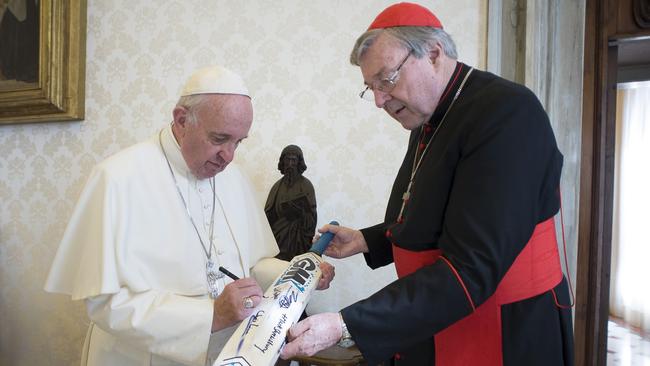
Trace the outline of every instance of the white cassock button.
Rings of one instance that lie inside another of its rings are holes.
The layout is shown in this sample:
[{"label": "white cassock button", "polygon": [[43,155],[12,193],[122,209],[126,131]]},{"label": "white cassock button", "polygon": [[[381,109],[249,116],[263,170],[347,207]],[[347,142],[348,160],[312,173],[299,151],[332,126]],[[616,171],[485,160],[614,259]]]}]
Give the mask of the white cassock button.
[{"label": "white cassock button", "polygon": [[217,255],[221,255],[220,256],[224,254],[224,251],[222,250],[218,250],[217,253]]},{"label": "white cassock button", "polygon": [[208,209],[209,205],[206,203],[205,205],[204,203],[204,207],[203,205],[204,209]]},{"label": "white cassock button", "polygon": [[202,193],[202,188],[198,188],[198,192]]}]

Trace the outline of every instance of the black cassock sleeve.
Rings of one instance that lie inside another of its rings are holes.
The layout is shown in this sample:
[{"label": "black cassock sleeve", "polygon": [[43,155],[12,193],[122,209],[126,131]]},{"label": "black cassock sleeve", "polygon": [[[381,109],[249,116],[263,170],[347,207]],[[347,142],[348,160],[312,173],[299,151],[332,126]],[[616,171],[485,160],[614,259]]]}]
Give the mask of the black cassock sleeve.
[{"label": "black cassock sleeve", "polygon": [[392,248],[390,242],[386,239],[385,234],[387,229],[387,225],[383,223],[371,227],[360,230],[369,248],[369,253],[364,253],[365,260],[369,267],[375,269],[389,264],[393,262]]},{"label": "black cassock sleeve", "polygon": [[[534,95],[525,88],[503,83],[499,88],[469,95],[464,102],[455,106],[455,117],[446,122],[452,124],[451,133],[437,136],[448,145],[451,138],[458,148],[446,150],[455,162],[447,199],[443,209],[444,216],[437,244],[443,253],[457,271],[469,294],[469,299],[458,279],[443,261],[438,261],[390,284],[370,297],[342,310],[342,314],[355,341],[370,365],[389,358],[394,354],[428,338],[471,313],[472,305],[479,307],[493,292],[530,237],[536,224],[554,215],[558,208],[557,191],[562,162],[548,118]],[[392,261],[389,242],[379,234],[386,223],[362,231],[372,252],[365,257],[372,267]]]}]

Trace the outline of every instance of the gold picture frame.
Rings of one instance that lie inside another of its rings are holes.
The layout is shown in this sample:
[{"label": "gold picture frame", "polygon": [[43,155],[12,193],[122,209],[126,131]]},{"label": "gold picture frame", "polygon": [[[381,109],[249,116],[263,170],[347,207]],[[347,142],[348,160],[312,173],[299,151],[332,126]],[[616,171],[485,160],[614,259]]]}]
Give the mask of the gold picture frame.
[{"label": "gold picture frame", "polygon": [[[35,82],[22,82],[15,80],[0,80],[0,124],[82,120],[85,112],[85,57],[87,0],[41,0],[34,2],[38,8],[38,76]],[[12,0],[4,0],[6,6]],[[20,0],[25,2],[34,0]]]}]

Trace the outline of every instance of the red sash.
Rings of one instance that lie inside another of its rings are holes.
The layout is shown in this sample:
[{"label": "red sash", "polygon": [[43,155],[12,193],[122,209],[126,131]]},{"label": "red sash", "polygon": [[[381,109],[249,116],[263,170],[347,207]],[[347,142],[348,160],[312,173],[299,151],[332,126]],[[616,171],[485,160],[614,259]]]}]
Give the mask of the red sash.
[{"label": "red sash", "polygon": [[[552,289],[559,284],[562,278],[562,271],[557,246],[554,221],[552,218],[537,225],[529,241],[497,287],[495,293],[469,315],[438,333],[434,337],[435,343],[436,365],[447,366],[479,365],[492,366],[499,366],[503,365],[501,321],[501,305],[512,303],[539,295]],[[468,296],[468,300],[473,307],[473,303],[461,278],[448,260],[443,257],[440,250],[434,250],[415,252],[400,248],[393,244],[393,254],[398,276],[403,277],[424,266],[432,264],[442,258],[456,276]]]}]

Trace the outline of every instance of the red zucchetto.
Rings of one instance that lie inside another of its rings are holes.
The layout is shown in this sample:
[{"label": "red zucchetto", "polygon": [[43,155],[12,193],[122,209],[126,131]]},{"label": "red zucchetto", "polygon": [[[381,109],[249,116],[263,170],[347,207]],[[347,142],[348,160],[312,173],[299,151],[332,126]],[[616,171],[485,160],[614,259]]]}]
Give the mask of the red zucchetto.
[{"label": "red zucchetto", "polygon": [[424,26],[442,29],[443,27],[438,18],[428,9],[420,5],[412,3],[402,2],[388,7],[381,12],[369,26],[368,30],[402,26]]}]

